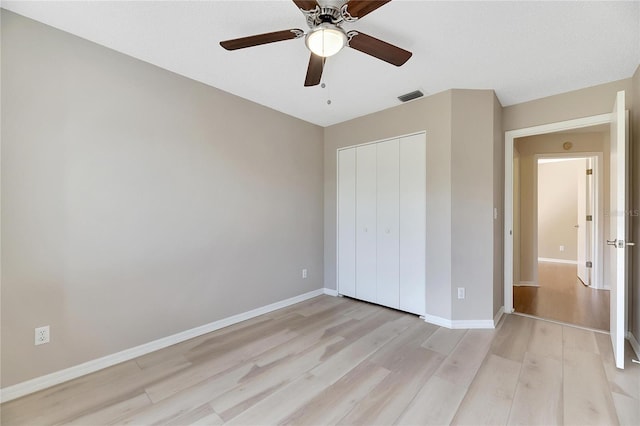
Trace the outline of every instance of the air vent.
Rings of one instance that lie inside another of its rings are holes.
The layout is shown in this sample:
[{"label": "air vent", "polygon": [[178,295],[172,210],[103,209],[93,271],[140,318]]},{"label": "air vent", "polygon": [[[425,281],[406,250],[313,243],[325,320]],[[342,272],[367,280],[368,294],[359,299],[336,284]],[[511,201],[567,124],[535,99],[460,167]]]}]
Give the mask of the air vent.
[{"label": "air vent", "polygon": [[419,90],[418,90],[399,96],[398,95],[398,99],[402,102],[406,102],[423,96],[425,95]]}]

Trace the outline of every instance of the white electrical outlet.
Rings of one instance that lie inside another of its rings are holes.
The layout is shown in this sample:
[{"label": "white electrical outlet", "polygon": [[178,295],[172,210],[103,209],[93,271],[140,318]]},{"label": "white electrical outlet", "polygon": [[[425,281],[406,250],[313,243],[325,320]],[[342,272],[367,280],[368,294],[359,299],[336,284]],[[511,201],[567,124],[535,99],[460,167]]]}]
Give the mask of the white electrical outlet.
[{"label": "white electrical outlet", "polygon": [[562,252],[566,251],[565,250],[565,246],[564,245],[560,245],[559,247],[559,251]]},{"label": "white electrical outlet", "polygon": [[45,344],[50,342],[50,329],[49,325],[41,327],[35,328],[35,345],[40,345]]},{"label": "white electrical outlet", "polygon": [[302,269],[302,278],[306,279],[308,275],[308,272],[306,268],[304,269]]},{"label": "white electrical outlet", "polygon": [[458,299],[465,299],[465,288],[457,288],[457,293]]}]

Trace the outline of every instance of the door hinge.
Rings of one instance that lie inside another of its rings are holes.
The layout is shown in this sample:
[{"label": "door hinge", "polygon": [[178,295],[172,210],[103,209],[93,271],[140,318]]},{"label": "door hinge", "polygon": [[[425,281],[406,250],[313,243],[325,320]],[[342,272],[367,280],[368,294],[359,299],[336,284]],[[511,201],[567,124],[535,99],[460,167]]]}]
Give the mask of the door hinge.
[{"label": "door hinge", "polygon": [[586,221],[593,221],[593,216],[591,215],[586,215]]},{"label": "door hinge", "polygon": [[593,169],[586,169],[586,174],[588,175],[592,175],[593,173]]},{"label": "door hinge", "polygon": [[588,268],[592,268],[593,264],[592,265],[592,261],[586,261],[586,267]]}]

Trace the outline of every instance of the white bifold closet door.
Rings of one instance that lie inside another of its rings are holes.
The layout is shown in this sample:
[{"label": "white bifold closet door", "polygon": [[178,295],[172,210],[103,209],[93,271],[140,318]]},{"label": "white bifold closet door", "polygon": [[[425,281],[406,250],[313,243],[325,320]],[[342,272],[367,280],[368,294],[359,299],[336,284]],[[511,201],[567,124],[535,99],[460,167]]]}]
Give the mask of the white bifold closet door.
[{"label": "white bifold closet door", "polygon": [[344,295],[422,315],[425,311],[426,201],[426,139],[424,133],[338,150],[338,221],[337,266],[338,292]]},{"label": "white bifold closet door", "polygon": [[377,155],[376,144],[363,145],[356,148],[356,246],[355,250],[356,272],[356,297],[363,300],[377,303],[377,291],[376,238],[377,216],[376,212],[377,198],[377,186],[376,171]]},{"label": "white bifold closet door", "polygon": [[426,142],[424,133],[401,138],[400,144],[399,203],[400,207],[399,254],[399,275],[400,309],[409,312],[420,314],[424,314],[426,296],[425,291],[426,273],[425,269],[426,255]]},{"label": "white bifold closet door", "polygon": [[356,199],[355,195],[356,191],[356,152],[354,148],[347,150],[342,150],[338,152],[338,242],[337,250],[338,266],[338,275],[337,277],[341,294],[352,297],[356,297],[356,273],[355,268],[356,262],[355,258],[356,254]]},{"label": "white bifold closet door", "polygon": [[398,140],[396,139],[374,144],[377,148],[377,165],[376,169],[377,189],[377,221],[376,240],[377,248],[376,252],[377,258],[377,303],[398,309],[400,296],[399,279],[399,223],[400,219],[399,204],[399,147]]}]

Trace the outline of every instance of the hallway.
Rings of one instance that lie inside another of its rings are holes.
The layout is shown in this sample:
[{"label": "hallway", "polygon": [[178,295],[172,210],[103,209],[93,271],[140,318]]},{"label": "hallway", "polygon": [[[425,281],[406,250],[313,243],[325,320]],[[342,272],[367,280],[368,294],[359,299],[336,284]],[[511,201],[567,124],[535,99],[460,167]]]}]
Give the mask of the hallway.
[{"label": "hallway", "polygon": [[584,286],[577,278],[577,265],[559,263],[539,262],[538,267],[539,287],[533,286],[514,286],[514,307],[516,312],[532,315],[545,319],[549,319],[605,331],[609,331],[609,290],[597,290]]}]

